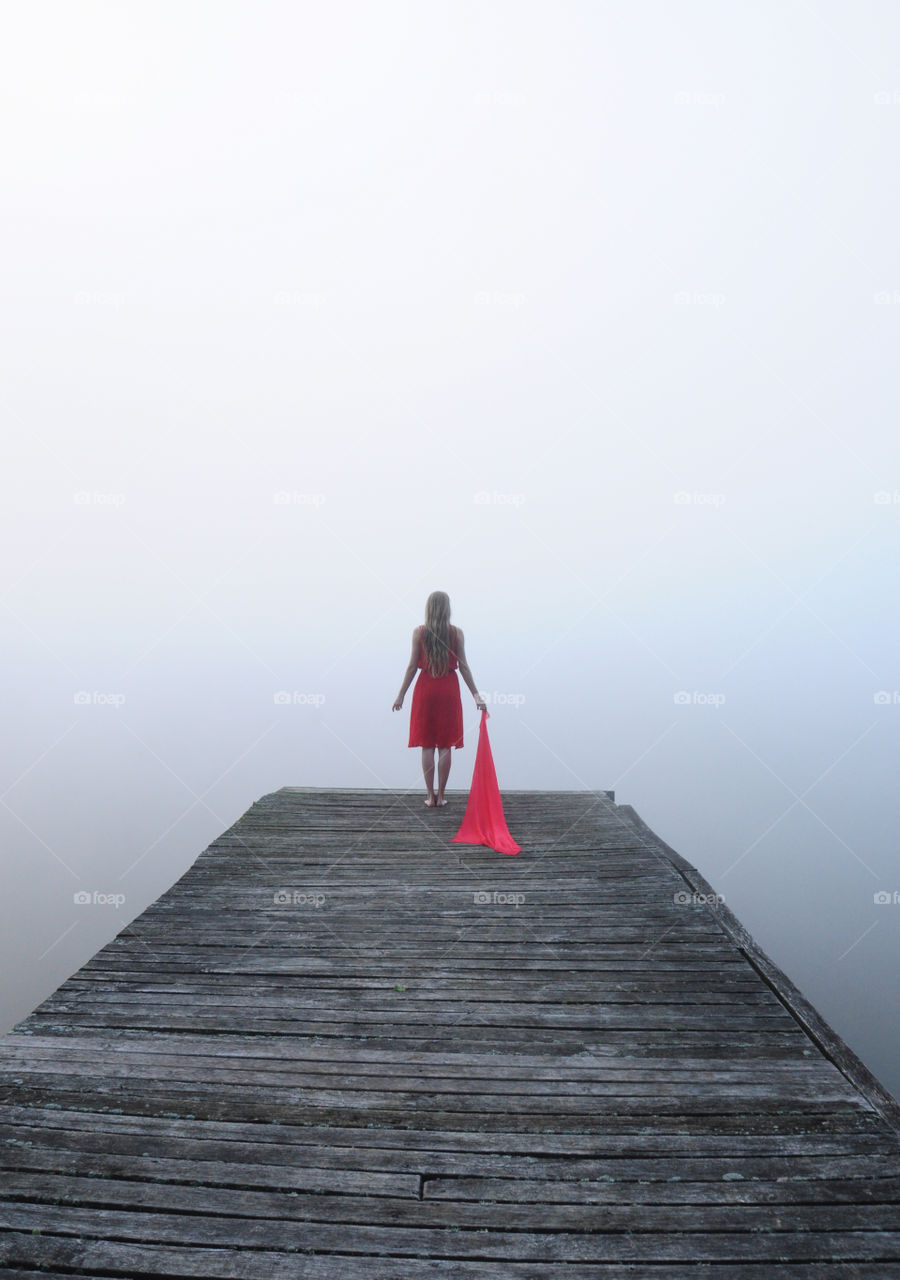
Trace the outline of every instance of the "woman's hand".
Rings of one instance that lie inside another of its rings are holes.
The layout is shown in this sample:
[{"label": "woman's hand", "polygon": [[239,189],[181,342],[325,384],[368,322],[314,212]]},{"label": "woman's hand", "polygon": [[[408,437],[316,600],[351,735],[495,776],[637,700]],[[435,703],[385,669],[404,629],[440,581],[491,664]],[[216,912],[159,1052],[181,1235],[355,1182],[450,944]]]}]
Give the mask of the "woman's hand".
[{"label": "woman's hand", "polygon": [[479,698],[476,698],[476,707],[479,711],[486,710],[486,705],[483,699]]},{"label": "woman's hand", "polygon": [[393,704],[392,710],[397,711],[402,709],[403,697],[398,697]]}]

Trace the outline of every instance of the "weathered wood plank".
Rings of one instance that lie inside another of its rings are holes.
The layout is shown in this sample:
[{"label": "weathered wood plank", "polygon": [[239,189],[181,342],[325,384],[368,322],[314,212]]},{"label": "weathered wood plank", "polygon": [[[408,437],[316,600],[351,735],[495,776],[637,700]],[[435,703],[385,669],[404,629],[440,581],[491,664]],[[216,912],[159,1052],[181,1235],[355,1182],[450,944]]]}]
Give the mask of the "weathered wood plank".
[{"label": "weathered wood plank", "polygon": [[[39,1272],[17,1269],[13,1275],[53,1278],[72,1275],[206,1277],[220,1277],[224,1280],[296,1280],[300,1274],[306,1280],[434,1280],[501,1280],[565,1280],[642,1280],[647,1275],[642,1263],[623,1262],[555,1263],[549,1272],[547,1263],[511,1262],[494,1258],[486,1269],[485,1263],[404,1256],[400,1265],[395,1259],[346,1255],[332,1256],[258,1250],[241,1252],[211,1248],[182,1249],[150,1244],[136,1246],[112,1241],[82,1241],[64,1237],[42,1239],[11,1233],[5,1242],[0,1240],[0,1259],[25,1255],[44,1264]],[[835,1263],[781,1262],[777,1280],[886,1280],[885,1264],[845,1260]],[[703,1280],[748,1280],[745,1264],[704,1264]],[[653,1280],[685,1280],[685,1264],[653,1264]],[[66,1272],[53,1272],[43,1267],[66,1265]]]},{"label": "weathered wood plank", "polygon": [[[277,1238],[282,1249],[404,1256],[411,1254],[433,1258],[556,1262],[619,1261],[746,1261],[776,1263],[783,1259],[892,1261],[900,1255],[900,1231],[859,1228],[819,1231],[806,1225],[808,1215],[799,1214],[802,1206],[786,1206],[784,1223],[775,1225],[768,1210],[747,1209],[743,1216],[748,1229],[652,1231],[638,1229],[638,1216],[632,1212],[629,1229],[603,1230],[610,1207],[595,1210],[588,1230],[531,1231],[375,1225],[346,1218],[338,1224],[272,1216],[235,1218],[196,1213],[174,1213],[17,1202],[0,1198],[0,1229],[25,1232],[39,1226],[42,1232],[98,1239],[127,1238],[137,1241],[265,1249]],[[415,1206],[392,1200],[393,1211],[433,1208],[422,1201]],[[673,1220],[689,1211],[685,1205],[671,1214]],[[740,1206],[726,1206],[725,1215],[737,1213]],[[798,1214],[801,1226],[792,1230],[793,1214]],[[861,1213],[872,1211],[870,1206],[854,1206]],[[454,1205],[457,1214],[473,1206]],[[215,1198],[219,1193],[212,1189],[206,1193]],[[640,1219],[648,1212],[642,1204]],[[555,1207],[560,1214],[567,1206]]]},{"label": "weathered wood plank", "polygon": [[585,1190],[602,1202],[609,1196],[633,1198],[634,1202],[666,1202],[677,1198],[680,1190],[709,1187],[708,1196],[718,1204],[756,1192],[815,1201],[821,1194],[814,1183],[834,1183],[836,1200],[842,1199],[840,1188],[847,1186],[847,1199],[880,1200],[883,1188],[900,1179],[900,1158],[875,1155],[839,1156],[803,1153],[698,1157],[665,1153],[630,1159],[625,1155],[606,1159],[512,1156],[503,1154],[438,1152],[427,1154],[428,1174],[407,1174],[409,1162],[403,1149],[386,1147],[342,1147],[299,1143],[290,1145],[154,1134],[52,1128],[48,1126],[3,1131],[4,1159],[9,1169],[34,1168],[83,1170],[89,1153],[92,1172],[108,1161],[110,1170],[148,1161],[154,1180],[186,1180],[237,1185],[302,1185],[306,1190],[352,1188],[352,1178],[384,1178],[383,1187],[392,1194],[405,1194],[412,1187],[417,1194],[420,1177],[424,1194],[466,1198],[468,1184],[484,1190],[483,1199],[519,1199],[510,1189],[525,1182],[548,1190],[533,1192],[538,1199],[557,1199],[555,1188]]},{"label": "weathered wood plank", "polygon": [[[0,1072],[0,1082],[56,1085],[84,1075],[90,1066],[95,1080],[140,1084],[148,1080],[195,1090],[206,1083],[238,1089],[253,1087],[268,1090],[298,1091],[339,1089],[343,1098],[364,1093],[371,1101],[391,1095],[423,1093],[430,1098],[453,1094],[466,1103],[489,1097],[502,1105],[504,1099],[524,1097],[532,1099],[651,1099],[657,1102],[664,1091],[674,1099],[709,1099],[709,1081],[692,1078],[671,1084],[650,1079],[580,1080],[552,1079],[458,1080],[450,1076],[352,1075],[346,1070],[308,1072],[286,1066],[270,1072],[258,1067],[239,1069],[218,1064],[189,1066],[172,1059],[168,1064],[121,1059],[113,1065],[91,1063],[89,1058],[68,1058],[64,1063],[54,1058],[21,1060],[8,1074]],[[799,1078],[753,1082],[726,1077],[724,1081],[729,1102],[774,1099],[783,1104],[797,1103]],[[846,1080],[837,1077],[826,1081],[803,1081],[804,1100],[817,1106],[850,1103],[854,1108],[867,1110]]]},{"label": "weathered wood plank", "polygon": [[[138,1031],[115,1033],[100,1028],[81,1037],[73,1033],[65,1038],[65,1055],[97,1056],[98,1061],[119,1056],[170,1057],[180,1062],[199,1057],[226,1061],[230,1058],[290,1070],[298,1060],[330,1069],[345,1069],[350,1062],[357,1071],[397,1070],[410,1065],[419,1073],[494,1079],[500,1070],[505,1078],[539,1079],[580,1078],[600,1072],[607,1078],[681,1079],[702,1071],[710,1082],[731,1078],[759,1080],[759,1063],[740,1059],[678,1056],[651,1058],[615,1051],[606,1043],[583,1048],[575,1054],[550,1054],[443,1050],[439,1055],[410,1048],[379,1047],[368,1042],[335,1045],[308,1040],[302,1043],[302,1058],[298,1056],[296,1039],[276,1036],[177,1034],[157,1032],[150,1036]],[[767,1075],[808,1080],[814,1075],[844,1078],[828,1060],[816,1055],[773,1060],[766,1067]],[[36,1033],[7,1039],[3,1046],[11,1061],[44,1053],[60,1056],[60,1035],[43,1036]]]},{"label": "weathered wood plank", "polygon": [[[462,1110],[485,1119],[496,1114],[563,1117],[630,1116],[743,1115],[826,1114],[870,1112],[867,1102],[835,1090],[820,1090],[817,1096],[798,1098],[796,1090],[777,1090],[764,1086],[731,1086],[725,1095],[712,1102],[707,1087],[681,1087],[670,1096],[661,1096],[658,1086],[631,1092],[623,1085],[612,1088],[586,1085],[576,1090],[482,1090],[440,1089],[423,1082],[419,1088],[386,1088],[325,1088],[283,1083],[275,1086],[265,1079],[254,1081],[251,1075],[238,1083],[213,1077],[209,1082],[217,1085],[220,1098],[239,1108],[250,1091],[255,1103],[285,1108],[314,1107],[324,1111],[351,1110],[388,1112],[393,1106],[411,1112],[424,1110],[431,1115]],[[116,1075],[94,1073],[94,1097],[119,1101],[128,1095],[152,1092],[155,1099],[167,1098],[169,1106],[182,1102],[186,1107],[204,1081],[200,1072],[192,1078],[159,1080],[152,1072],[132,1074],[126,1069]],[[32,1094],[71,1088],[72,1077],[81,1078],[84,1071],[74,1072],[31,1070],[16,1077],[0,1078],[0,1086],[15,1094],[20,1084]]]},{"label": "weathered wood plank", "polygon": [[443,1161],[440,1167],[449,1171],[472,1171],[471,1159],[501,1161],[490,1168],[528,1168],[532,1159],[565,1157],[565,1168],[576,1168],[587,1177],[603,1162],[597,1156],[617,1159],[696,1157],[700,1153],[711,1158],[816,1161],[825,1156],[860,1155],[872,1160],[897,1160],[897,1145],[885,1144],[883,1126],[874,1119],[863,1128],[856,1124],[852,1133],[807,1131],[795,1134],[768,1125],[759,1133],[742,1130],[735,1134],[714,1134],[705,1129],[693,1133],[670,1125],[630,1126],[617,1134],[608,1123],[600,1136],[578,1132],[549,1133],[533,1128],[524,1134],[412,1128],[308,1124],[302,1126],[271,1121],[263,1126],[233,1119],[203,1120],[175,1116],[95,1110],[81,1097],[81,1109],[64,1109],[56,1098],[53,1107],[0,1103],[0,1119],[20,1128],[38,1125],[37,1131],[137,1134],[142,1144],[156,1136],[165,1141],[217,1141],[291,1149],[299,1160],[303,1147],[352,1152],[354,1159],[376,1152],[379,1160],[391,1158],[391,1152],[400,1152],[404,1162],[413,1151],[430,1162]]},{"label": "weathered wood plank", "polygon": [[[124,1214],[152,1210],[197,1218],[223,1216],[320,1225],[343,1224],[373,1226],[410,1230],[441,1229],[501,1232],[594,1232],[602,1222],[603,1232],[759,1232],[773,1227],[773,1206],[733,1199],[724,1204],[707,1200],[685,1200],[667,1204],[642,1202],[639,1228],[632,1203],[563,1201],[519,1203],[505,1199],[488,1203],[470,1199],[396,1197],[389,1194],[347,1194],[290,1192],[150,1181],[15,1170],[9,1172],[0,1207],[0,1224],[22,1225],[13,1208],[19,1202],[46,1207],[48,1223],[56,1221],[53,1211],[60,1202],[105,1213],[120,1207]],[[885,1202],[834,1201],[829,1194],[814,1202],[784,1202],[775,1204],[778,1232],[879,1231],[885,1219]]]},{"label": "weathered wood plank", "polygon": [[[296,1163],[283,1152],[289,1163],[245,1163],[236,1163],[225,1149],[214,1159],[155,1157],[146,1152],[110,1151],[91,1134],[75,1149],[48,1144],[43,1134],[40,1145],[9,1145],[3,1155],[8,1168],[79,1176],[89,1164],[92,1177],[122,1177],[142,1181],[276,1188],[310,1192],[325,1191],[419,1198],[420,1188],[424,1199],[602,1204],[758,1203],[772,1205],[800,1202],[900,1204],[900,1163],[891,1174],[870,1160],[829,1161],[827,1171],[811,1167],[803,1177],[795,1171],[773,1177],[772,1162],[742,1160],[740,1176],[725,1162],[681,1161],[674,1175],[672,1161],[607,1162],[608,1172],[589,1178],[576,1176],[567,1168],[565,1177],[553,1177],[550,1169],[543,1177],[410,1175],[358,1168],[332,1168]],[[253,1156],[261,1162],[261,1152],[255,1149]]]},{"label": "weathered wood plank", "polygon": [[[363,1099],[345,1103],[297,1099],[259,1098],[249,1091],[217,1096],[147,1085],[136,1091],[106,1088],[101,1084],[96,1087],[96,1105],[140,1115],[189,1115],[207,1120],[238,1119],[263,1123],[325,1124],[331,1126],[389,1126],[397,1123],[398,1111],[403,1110],[403,1122],[410,1128],[431,1123],[447,1131],[531,1134],[538,1129],[547,1134],[564,1134],[577,1130],[587,1135],[626,1133],[649,1127],[719,1135],[761,1133],[775,1129],[784,1134],[821,1133],[864,1134],[871,1131],[871,1113],[851,1107],[816,1108],[781,1104],[748,1106],[740,1103],[680,1100],[670,1107],[661,1103],[657,1112],[639,1103],[620,1102],[610,1107],[581,1108],[561,1106],[543,1109],[523,1103],[515,1109],[472,1108],[463,1101],[442,1099],[429,1107],[424,1099],[400,1108],[393,1103],[372,1107]],[[22,1105],[39,1104],[49,1091],[25,1084],[7,1086],[6,1096]],[[53,1098],[62,1106],[74,1108],[84,1094],[59,1087],[53,1089]]]}]

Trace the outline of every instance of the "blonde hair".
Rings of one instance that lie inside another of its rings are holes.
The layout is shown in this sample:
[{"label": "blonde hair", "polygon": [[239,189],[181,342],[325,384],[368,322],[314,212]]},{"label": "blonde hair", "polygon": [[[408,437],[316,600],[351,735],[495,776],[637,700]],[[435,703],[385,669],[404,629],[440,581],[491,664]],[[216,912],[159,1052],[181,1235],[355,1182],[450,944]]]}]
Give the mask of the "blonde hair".
[{"label": "blonde hair", "polygon": [[422,638],[427,666],[432,675],[439,676],[446,674],[449,670],[450,632],[450,600],[446,592],[434,591],[426,598],[425,625]]}]

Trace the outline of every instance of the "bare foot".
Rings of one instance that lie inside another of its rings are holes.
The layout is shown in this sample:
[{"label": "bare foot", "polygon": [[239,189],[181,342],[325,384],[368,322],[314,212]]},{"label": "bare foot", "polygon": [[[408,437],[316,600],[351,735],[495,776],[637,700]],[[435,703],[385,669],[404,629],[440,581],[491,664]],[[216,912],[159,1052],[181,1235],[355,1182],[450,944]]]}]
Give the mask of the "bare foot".
[{"label": "bare foot", "polygon": [[436,803],[439,807],[447,804],[446,798],[437,798]]},{"label": "bare foot", "polygon": [[425,807],[434,807],[436,803],[434,797],[429,796],[424,802]]}]

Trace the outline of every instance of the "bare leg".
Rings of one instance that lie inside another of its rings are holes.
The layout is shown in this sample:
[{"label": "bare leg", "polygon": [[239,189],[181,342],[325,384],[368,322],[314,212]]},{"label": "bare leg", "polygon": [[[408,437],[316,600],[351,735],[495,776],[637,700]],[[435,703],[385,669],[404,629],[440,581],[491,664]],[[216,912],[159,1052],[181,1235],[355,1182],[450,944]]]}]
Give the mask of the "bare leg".
[{"label": "bare leg", "polygon": [[422,766],[427,789],[427,798],[424,805],[431,807],[435,805],[435,797],[433,785],[434,773],[434,754],[435,748],[430,748],[422,747]]},{"label": "bare leg", "polygon": [[451,761],[451,748],[440,748],[438,762],[438,790],[436,800],[436,805],[442,805],[447,803],[444,797],[444,792],[450,771]]}]

